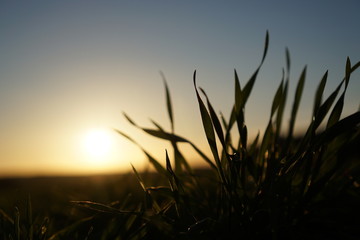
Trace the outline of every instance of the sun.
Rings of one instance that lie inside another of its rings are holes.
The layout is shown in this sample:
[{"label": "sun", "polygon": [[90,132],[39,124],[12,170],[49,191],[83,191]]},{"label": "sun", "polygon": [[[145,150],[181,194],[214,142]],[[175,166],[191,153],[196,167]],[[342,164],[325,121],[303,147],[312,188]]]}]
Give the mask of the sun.
[{"label": "sun", "polygon": [[111,133],[108,130],[104,129],[91,129],[86,132],[86,134],[84,134],[82,142],[83,146],[83,150],[84,152],[87,156],[89,161],[90,161],[97,164],[104,163],[110,158],[113,141]]}]

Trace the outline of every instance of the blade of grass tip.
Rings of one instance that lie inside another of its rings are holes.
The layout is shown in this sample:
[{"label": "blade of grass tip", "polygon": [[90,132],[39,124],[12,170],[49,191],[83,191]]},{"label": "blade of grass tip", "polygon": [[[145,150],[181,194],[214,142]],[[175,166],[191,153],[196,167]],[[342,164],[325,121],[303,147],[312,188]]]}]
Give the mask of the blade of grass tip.
[{"label": "blade of grass tip", "polygon": [[217,166],[221,180],[225,183],[226,182],[223,170],[218,153],[217,147],[216,144],[215,135],[211,119],[205,106],[201,98],[197,89],[196,82],[196,71],[194,71],[193,80],[195,90],[200,110],[203,125],[207,139],[209,145]]},{"label": "blade of grass tip", "polygon": [[287,144],[291,139],[292,137],[295,124],[297,112],[300,104],[301,99],[304,86],[305,82],[306,72],[307,67],[305,66],[302,72],[299,80],[297,86],[294,99],[293,105],[290,118],[289,130]]},{"label": "blade of grass tip", "polygon": [[141,129],[145,132],[150,135],[161,139],[168,140],[172,142],[184,142],[187,141],[183,138],[174,134],[169,133],[162,130],[156,130],[144,128],[139,128]]},{"label": "blade of grass tip", "polygon": [[267,29],[266,34],[264,48],[263,56],[262,59],[261,63],[262,65],[266,57],[268,49],[269,43],[269,33]]},{"label": "blade of grass tip", "polygon": [[160,73],[161,75],[163,80],[165,89],[166,97],[166,102],[168,114],[170,120],[171,126],[171,131],[173,134],[174,130],[174,122],[172,106],[170,93],[165,76],[161,71]]},{"label": "blade of grass tip", "polygon": [[143,181],[141,177],[134,166],[131,164],[133,171],[134,172],[139,183],[144,192],[146,192],[146,188]]},{"label": "blade of grass tip", "polygon": [[343,108],[345,95],[350,78],[351,72],[351,63],[349,58],[347,58],[345,73],[345,86],[344,90],[342,94],[335,105],[329,117],[326,128],[328,128],[335,124],[335,123],[339,121]]},{"label": "blade of grass tip", "polygon": [[249,81],[246,84],[241,92],[241,99],[239,104],[240,108],[243,108],[245,105],[251,92],[253,87],[259,71],[266,57],[268,49],[269,41],[269,34],[267,30],[266,35],[264,50],[263,55],[261,62],[259,66],[253,74]]},{"label": "blade of grass tip", "polygon": [[171,165],[169,155],[168,157],[168,153],[166,149],[165,151],[166,155],[166,168],[168,172],[169,172],[171,176],[175,178],[176,177]]},{"label": "blade of grass tip", "polygon": [[[161,126],[155,122],[151,120],[154,125],[158,128],[158,130],[148,129],[149,128],[144,128],[138,125],[125,113],[122,114],[125,116],[125,117],[132,125],[141,130],[152,136],[163,139],[178,142],[184,142],[184,139],[174,134],[169,133],[165,132]],[[129,138],[128,136],[125,137]]]},{"label": "blade of grass tip", "polygon": [[314,126],[314,130],[316,130],[320,125],[330,109],[337,96],[338,92],[339,92],[341,87],[344,82],[345,81],[341,81],[337,88],[335,90],[324,102],[319,108],[319,109],[316,114],[315,119]]},{"label": "blade of grass tip", "polygon": [[272,104],[270,118],[272,118],[275,112],[278,108],[281,102],[282,97],[283,93],[283,79],[282,79],[280,84],[275,94]]},{"label": "blade of grass tip", "polygon": [[313,112],[313,117],[315,117],[319,109],[322,102],[322,100],[324,89],[326,85],[328,75],[328,71],[326,71],[320,82],[316,91],[314,103]]},{"label": "blade of grass tip", "polygon": [[123,111],[123,116],[127,119],[129,123],[136,127],[138,127],[138,125],[124,112]]},{"label": "blade of grass tip", "polygon": [[216,161],[219,161],[219,158],[216,144],[215,135],[212,123],[211,118],[198,92],[196,84],[196,70],[194,73],[194,85],[197,97],[201,115],[203,125],[208,142],[212,152]]},{"label": "blade of grass tip", "polygon": [[[335,91],[330,95],[320,107],[316,115],[315,119],[315,123],[314,125],[316,130],[320,125],[331,107],[331,106],[335,100],[340,89],[343,83],[346,82],[346,76],[339,84]],[[350,68],[350,72],[348,69],[348,67],[346,67],[348,73],[347,74],[348,76],[358,68],[360,67],[360,61],[358,62]]]},{"label": "blade of grass tip", "polygon": [[121,131],[116,129],[114,129],[117,133],[121,135],[127,139],[140,148],[143,152],[148,158],[149,162],[151,163],[158,173],[165,175],[167,174],[167,173],[163,166],[153,157],[138,143],[133,139]]},{"label": "blade of grass tip", "polygon": [[276,122],[276,138],[278,138],[280,134],[281,130],[282,123],[283,117],[283,115],[287,98],[288,86],[289,81],[287,79],[284,86],[283,85],[282,95],[279,106],[277,111]]},{"label": "blade of grass tip", "polygon": [[229,134],[233,126],[236,121],[236,114],[235,105],[234,105],[230,114],[228,125],[227,130],[227,134]]},{"label": "blade of grass tip", "polygon": [[138,125],[125,113],[124,114],[125,118],[134,126],[139,129],[147,133],[148,134],[153,136],[159,138],[171,141],[179,142],[183,142],[186,141],[182,138],[174,134],[165,132],[162,127],[155,122],[151,120],[154,125],[159,129],[157,130],[145,128],[144,128]]},{"label": "blade of grass tip", "polygon": [[158,130],[163,131],[161,132],[165,132],[165,130],[159,125],[161,124],[159,124],[155,121],[151,119],[150,120],[154,125],[154,126],[158,128]]},{"label": "blade of grass tip", "polygon": [[242,110],[241,107],[241,99],[242,99],[241,95],[242,95],[240,83],[237,73],[237,72],[234,68],[235,82],[235,111],[238,116],[238,113]]},{"label": "blade of grass tip", "polygon": [[211,119],[216,132],[220,141],[223,146],[224,150],[226,149],[226,146],[223,132],[221,124],[211,104],[207,95],[203,89],[201,87],[200,89],[201,91],[204,95],[207,101],[207,103],[210,114]]},{"label": "blade of grass tip", "polygon": [[[247,129],[244,129],[244,109],[245,103],[242,102],[244,98],[243,95],[241,88],[239,79],[236,70],[234,71],[235,79],[235,103],[234,107],[235,111],[233,116],[233,111],[230,118],[231,122],[233,118],[234,115],[234,119],[233,121],[236,121],[240,137],[239,147],[238,151],[241,147],[246,148],[247,134]],[[230,128],[227,128],[225,140],[227,143],[226,139],[230,136]],[[228,124],[231,126],[233,125]]]},{"label": "blade of grass tip", "polygon": [[346,91],[350,78],[352,66],[351,68],[351,62],[349,57],[347,57],[346,65],[345,74],[345,89]]},{"label": "blade of grass tip", "polygon": [[289,48],[288,50],[287,46],[285,50],[286,62],[287,78],[289,78],[289,77],[291,62]]}]

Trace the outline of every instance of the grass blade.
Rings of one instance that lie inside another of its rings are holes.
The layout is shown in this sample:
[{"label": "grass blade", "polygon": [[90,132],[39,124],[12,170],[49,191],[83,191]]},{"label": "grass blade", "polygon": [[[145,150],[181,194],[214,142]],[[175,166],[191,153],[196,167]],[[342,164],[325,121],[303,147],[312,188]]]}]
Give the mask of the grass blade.
[{"label": "grass blade", "polygon": [[275,112],[278,108],[280,106],[283,94],[283,79],[282,79],[280,84],[277,90],[272,103],[270,118],[272,118]]},{"label": "grass blade", "polygon": [[290,53],[288,48],[285,49],[286,63],[286,69],[289,77],[291,63],[290,54]]},{"label": "grass blade", "polygon": [[171,131],[173,134],[174,130],[174,122],[172,106],[171,100],[170,93],[165,76],[164,75],[162,72],[160,72],[163,79],[164,84],[165,88],[166,98],[166,103],[168,112],[169,120],[170,118],[171,127]]},{"label": "grass blade", "polygon": [[158,173],[165,175],[166,175],[166,171],[162,165],[154,158],[139,144],[133,139],[121,131],[115,129],[116,132],[124,137],[139,147],[144,153],[148,158],[149,162],[151,163]]},{"label": "grass blade", "polygon": [[337,102],[332,111],[328,120],[327,127],[325,128],[328,128],[335,124],[335,123],[339,121],[343,108],[345,95],[349,81],[350,81],[351,69],[351,63],[349,58],[348,57],[346,62],[345,77],[345,86],[344,91]]},{"label": "grass blade", "polygon": [[284,110],[285,108],[286,101],[287,97],[288,87],[288,79],[285,83],[285,84],[283,87],[281,99],[278,107],[276,119],[276,138],[278,138],[280,134],[281,130],[282,123]]},{"label": "grass blade", "polygon": [[142,212],[130,211],[123,211],[105,204],[89,201],[70,201],[73,203],[79,206],[89,209],[99,212],[117,214],[129,214],[140,215],[141,213]]},{"label": "grass blade", "polygon": [[223,146],[224,150],[226,150],[226,146],[223,132],[222,127],[220,121],[217,116],[211,104],[207,95],[204,90],[200,88],[201,91],[204,95],[206,97],[208,109],[209,109],[211,119],[216,132],[218,137],[220,141]]},{"label": "grass blade", "polygon": [[317,128],[322,122],[326,115],[330,109],[337,96],[338,92],[339,92],[342,85],[344,81],[342,81],[338,86],[334,92],[329,96],[319,108],[319,109],[316,114],[315,119],[314,125],[314,129],[318,129]]},{"label": "grass blade", "polygon": [[[340,97],[336,104],[335,105],[329,117],[326,128],[328,128],[332,126],[337,122],[339,121],[343,108],[344,102],[345,91]],[[346,89],[345,90],[346,92]]]},{"label": "grass blade", "polygon": [[347,58],[346,64],[345,75],[345,89],[347,88],[350,78],[351,73],[352,71],[351,72],[352,67],[351,66],[351,62],[348,56]]},{"label": "grass blade", "polygon": [[241,93],[240,96],[235,96],[236,106],[238,106],[238,109],[242,109],[245,105],[251,92],[253,87],[259,71],[266,57],[268,49],[269,41],[269,34],[267,30],[266,34],[265,43],[263,54],[263,56],[261,62],[259,66],[253,74],[249,81],[247,82],[242,91],[241,91],[237,94]]},{"label": "grass blade", "polygon": [[242,106],[241,99],[242,93],[240,83],[236,70],[234,70],[235,80],[235,112],[238,114],[241,110],[242,108],[241,104]]},{"label": "grass blade", "polygon": [[131,164],[133,171],[134,172],[139,183],[144,192],[146,192],[146,188],[144,182],[141,177],[138,173],[135,167]]},{"label": "grass blade", "polygon": [[198,92],[196,84],[196,71],[195,71],[193,76],[193,80],[196,94],[200,110],[203,125],[207,139],[209,145],[212,153],[214,157],[220,177],[223,182],[226,182],[222,166],[220,160],[217,148],[216,142],[215,135],[212,123],[211,118]]},{"label": "grass blade", "polygon": [[262,58],[261,65],[262,65],[266,57],[268,49],[269,43],[269,33],[267,30],[266,34],[264,48],[263,56]]},{"label": "grass blade", "polygon": [[317,129],[320,125],[331,107],[331,106],[335,100],[339,91],[341,87],[344,82],[348,82],[351,74],[353,72],[358,68],[360,67],[360,61],[351,67],[350,66],[350,60],[347,61],[346,71],[346,75],[345,77],[340,83],[336,89],[326,100],[320,107],[315,117],[315,129]]},{"label": "grass blade", "polygon": [[316,91],[314,103],[313,112],[313,117],[315,117],[321,105],[322,101],[323,94],[324,90],[327,80],[328,75],[328,71],[326,71],[321,81],[320,82]]},{"label": "grass blade", "polygon": [[305,82],[306,72],[306,66],[305,66],[302,72],[299,80],[297,86],[291,114],[290,119],[289,129],[288,138],[287,142],[289,142],[292,137],[296,119],[296,117],[300,103],[304,86]]}]

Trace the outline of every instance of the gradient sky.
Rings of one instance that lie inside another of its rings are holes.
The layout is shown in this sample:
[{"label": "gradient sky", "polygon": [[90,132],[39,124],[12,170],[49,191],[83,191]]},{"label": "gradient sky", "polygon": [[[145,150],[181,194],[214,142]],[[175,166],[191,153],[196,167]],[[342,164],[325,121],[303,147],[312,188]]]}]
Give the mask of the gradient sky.
[{"label": "gradient sky", "polygon": [[[198,84],[205,89],[215,108],[228,116],[232,105],[234,93],[233,69],[236,68],[243,86],[261,61],[266,29],[270,34],[270,44],[267,58],[261,70],[246,109],[246,121],[252,135],[263,131],[268,120],[271,101],[281,78],[282,69],[285,65],[285,47],[289,48],[291,55],[291,82],[288,109],[292,101],[293,91],[303,67],[308,65],[307,78],[297,126],[301,129],[309,122],[315,89],[325,71],[329,70],[328,84],[325,93],[326,97],[333,90],[344,76],[346,57],[349,56],[353,64],[360,60],[360,2],[356,0],[333,1],[329,0],[304,1],[156,1],[108,1],[48,1],[15,1],[5,0],[0,2],[0,176],[17,175],[97,173],[129,170],[130,162],[139,168],[146,162],[143,154],[136,146],[111,131],[113,142],[111,154],[101,163],[94,163],[80,150],[83,137],[91,128],[117,128],[129,134],[160,160],[164,160],[167,143],[147,136],[130,125],[121,114],[123,110],[141,125],[151,127],[150,117],[169,130],[170,126],[167,116],[163,83],[159,71],[164,71],[173,99],[176,132],[198,144],[206,152],[206,143],[192,81],[193,70],[197,70]],[[359,106],[360,74],[356,73],[352,77],[346,98],[344,115],[357,111]],[[193,158],[197,158],[189,149],[185,148]]]}]

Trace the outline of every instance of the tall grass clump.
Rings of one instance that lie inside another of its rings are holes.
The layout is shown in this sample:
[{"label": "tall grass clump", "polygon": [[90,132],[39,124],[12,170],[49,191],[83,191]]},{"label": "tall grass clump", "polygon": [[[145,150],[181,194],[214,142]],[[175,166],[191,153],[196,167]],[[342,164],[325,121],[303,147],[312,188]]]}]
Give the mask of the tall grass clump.
[{"label": "tall grass clump", "polygon": [[[360,61],[353,65],[348,57],[346,61],[344,77],[334,91],[328,96],[323,96],[329,72],[324,74],[316,90],[311,120],[302,137],[294,136],[296,118],[301,100],[306,78],[306,66],[302,71],[296,86],[294,99],[290,99],[291,107],[289,124],[286,132],[281,131],[284,127],[284,111],[288,95],[290,68],[290,56],[286,49],[286,66],[283,72],[283,76],[273,98],[267,126],[262,135],[258,134],[253,141],[248,142],[248,131],[245,119],[246,104],[267,54],[269,39],[267,32],[263,55],[260,63],[251,77],[242,88],[236,70],[234,74],[234,101],[230,116],[226,118],[214,109],[205,91],[197,86],[195,71],[192,78],[205,136],[211,151],[211,157],[206,154],[192,142],[174,132],[174,117],[169,88],[164,78],[166,105],[171,128],[169,131],[152,120],[154,128],[141,127],[124,112],[124,115],[131,125],[154,137],[169,141],[173,149],[173,156],[169,156],[167,152],[158,158],[154,157],[137,142],[121,130],[115,130],[120,134],[140,147],[155,170],[156,178],[162,182],[157,185],[148,185],[143,174],[132,168],[143,192],[143,201],[133,203],[131,196],[112,204],[104,204],[87,201],[77,201],[76,204],[96,212],[93,216],[82,220],[53,235],[50,239],[69,239],[70,235],[76,239],[327,239],[360,239],[360,160],[359,156],[360,136],[360,111],[355,112],[341,119],[345,96],[352,73],[360,66]],[[193,169],[179,148],[179,144],[189,144],[209,167],[205,170]]]},{"label": "tall grass clump", "polygon": [[[267,54],[269,38],[267,34],[262,61],[248,82],[242,88],[235,70],[235,95],[231,113],[227,121],[223,116],[218,116],[204,90],[196,86],[196,72],[192,76],[205,134],[212,156],[208,157],[190,141],[174,133],[174,121],[169,89],[164,80],[167,106],[172,131],[166,131],[154,121],[155,129],[139,127],[128,115],[124,114],[132,125],[155,137],[168,140],[174,149],[173,164],[166,152],[166,167],[143,149],[149,160],[159,174],[164,175],[168,180],[169,186],[147,186],[134,167],[134,171],[144,191],[145,199],[142,212],[145,222],[146,234],[154,234],[158,237],[191,239],[196,238],[213,239],[236,238],[282,239],[306,239],[318,237],[341,238],[360,236],[356,226],[360,222],[351,217],[359,217],[359,158],[350,152],[359,146],[360,130],[359,131],[360,115],[359,111],[340,119],[343,108],[345,95],[352,72],[360,66],[359,62],[353,66],[347,58],[344,78],[333,92],[326,99],[323,95],[328,75],[327,71],[320,82],[315,95],[312,119],[304,135],[300,138],[294,138],[295,122],[301,99],[306,77],[306,66],[302,72],[298,81],[292,106],[288,131],[284,137],[281,132],[289,82],[290,60],[288,51],[286,51],[286,70],[273,99],[268,123],[262,138],[258,135],[252,143],[248,143],[247,128],[244,115],[246,103],[250,95],[258,74]],[[189,143],[213,171],[207,175],[207,182],[200,178],[190,166],[177,145],[181,143]],[[239,138],[235,139],[231,134],[236,126]],[[122,132],[117,132],[137,144],[134,140]]]},{"label": "tall grass clump", "polygon": [[[258,134],[253,142],[248,142],[248,131],[245,121],[245,108],[258,74],[267,54],[269,39],[267,32],[263,55],[260,63],[248,82],[242,88],[235,70],[234,77],[235,95],[231,113],[228,119],[217,114],[204,90],[198,87],[196,81],[196,70],[192,76],[203,127],[212,154],[210,158],[189,140],[174,133],[174,119],[169,90],[165,80],[166,104],[172,131],[167,131],[153,121],[155,129],[140,127],[125,114],[132,125],[157,138],[168,140],[173,148],[174,154],[172,164],[166,151],[166,167],[143,149],[149,160],[159,174],[165,176],[168,181],[168,186],[146,186],[139,173],[134,170],[144,191],[145,200],[141,210],[147,234],[166,239],[311,239],[319,238],[354,239],[360,237],[358,227],[360,223],[359,151],[360,141],[360,111],[341,119],[345,96],[349,83],[351,74],[360,66],[360,61],[353,65],[348,57],[345,66],[345,76],[334,91],[326,98],[323,93],[327,82],[328,72],[322,77],[315,94],[311,121],[302,137],[294,137],[295,122],[301,100],[306,77],[306,66],[302,71],[297,84],[292,105],[288,130],[285,134],[281,132],[284,120],[284,111],[288,93],[290,69],[290,56],[286,48],[286,67],[272,102],[268,123],[262,137]],[[206,172],[206,181],[202,178],[200,173],[193,170],[177,146],[182,143],[190,144],[213,171]],[[120,134],[137,144],[133,139],[118,130]],[[237,129],[237,139],[232,135],[233,129]]]}]

